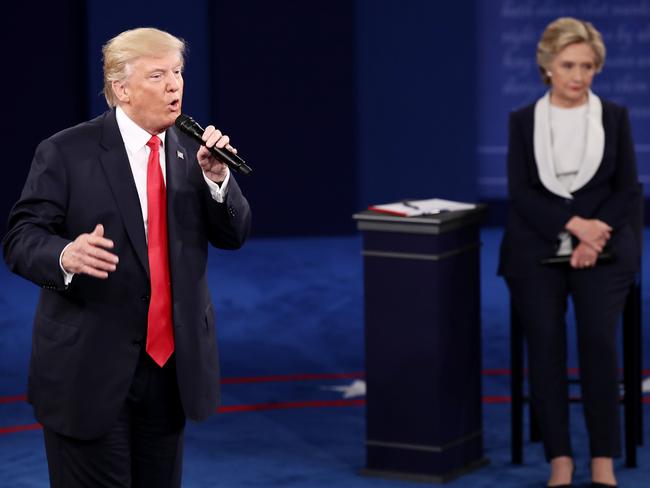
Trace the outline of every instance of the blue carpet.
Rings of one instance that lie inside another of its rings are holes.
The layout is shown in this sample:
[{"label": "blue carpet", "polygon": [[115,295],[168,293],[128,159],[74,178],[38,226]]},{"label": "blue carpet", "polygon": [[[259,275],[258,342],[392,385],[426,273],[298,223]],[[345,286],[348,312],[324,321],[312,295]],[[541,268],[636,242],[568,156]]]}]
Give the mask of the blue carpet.
[{"label": "blue carpet", "polygon": [[[357,473],[365,465],[363,406],[335,406],[314,408],[311,402],[340,400],[343,394],[330,388],[350,384],[355,377],[304,377],[297,379],[285,375],[345,374],[363,372],[363,337],[361,241],[358,237],[257,239],[238,252],[212,251],[210,261],[210,281],[217,308],[217,327],[224,378],[255,378],[274,376],[270,382],[227,382],[223,386],[223,405],[235,410],[243,406],[295,407],[222,413],[200,424],[189,423],[186,436],[184,488],[213,487],[409,487],[414,483],[363,477]],[[37,294],[36,286],[15,277],[0,265],[0,398],[24,394],[31,333],[31,322]],[[510,464],[509,404],[485,404],[484,409],[485,447],[490,465],[448,484],[453,487],[543,487],[547,470],[539,444],[525,444],[525,465],[517,467]],[[485,369],[508,368],[508,299],[505,285],[495,274],[500,229],[485,229],[482,234],[482,319]],[[47,487],[47,472],[40,430],[0,434],[0,487]],[[576,481],[588,482],[586,433],[579,404],[571,407],[574,445],[578,461]],[[639,449],[640,469],[625,469],[619,461],[618,477],[622,487],[650,486],[650,449]],[[0,428],[35,423],[29,406],[22,401],[0,403]],[[483,391],[484,396],[509,395],[508,376],[484,376]],[[575,337],[570,333],[570,366],[576,366]],[[647,260],[644,264],[644,283],[650,283],[650,269]],[[649,294],[644,290],[644,317],[648,317]],[[646,420],[646,438],[650,443],[650,429]]]}]

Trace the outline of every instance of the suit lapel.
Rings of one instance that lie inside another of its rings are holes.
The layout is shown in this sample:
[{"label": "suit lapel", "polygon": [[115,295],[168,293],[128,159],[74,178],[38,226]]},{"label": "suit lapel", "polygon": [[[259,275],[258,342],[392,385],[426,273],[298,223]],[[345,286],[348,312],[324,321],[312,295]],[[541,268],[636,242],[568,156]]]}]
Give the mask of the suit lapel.
[{"label": "suit lapel", "polygon": [[166,183],[167,205],[168,239],[170,263],[170,268],[172,272],[176,268],[175,264],[179,258],[182,247],[181,231],[179,225],[177,213],[173,210],[179,206],[174,203],[177,198],[182,198],[183,188],[187,178],[187,165],[190,160],[186,150],[180,143],[178,136],[173,127],[166,131],[166,146],[165,150],[166,164]]},{"label": "suit lapel", "polygon": [[145,272],[149,275],[148,257],[142,212],[136,188],[125,147],[119,131],[115,115],[115,109],[105,117],[101,145],[105,151],[100,156],[100,160],[106,174],[130,241]]}]

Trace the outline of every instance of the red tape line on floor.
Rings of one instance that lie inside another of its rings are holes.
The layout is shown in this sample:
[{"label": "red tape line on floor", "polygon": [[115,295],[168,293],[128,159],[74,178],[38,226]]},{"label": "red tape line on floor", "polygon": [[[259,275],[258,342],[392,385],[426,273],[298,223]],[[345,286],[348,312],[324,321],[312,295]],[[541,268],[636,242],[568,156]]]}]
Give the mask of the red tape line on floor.
[{"label": "red tape line on floor", "polygon": [[[286,409],[311,408],[345,407],[358,406],[363,406],[367,403],[365,399],[341,399],[337,400],[282,402],[244,405],[232,405],[222,406],[217,409],[217,413],[232,413],[258,411],[264,411]],[[0,435],[41,429],[43,427],[38,423],[32,424],[0,427]],[[485,396],[482,403],[489,404],[508,404],[512,401],[510,396]],[[644,404],[650,404],[650,397],[646,397],[642,399]]]},{"label": "red tape line on floor", "polygon": [[0,427],[0,435],[10,434],[12,433],[28,431],[41,429],[43,427],[38,422],[33,424],[24,425],[20,425],[5,427]]},{"label": "red tape line on floor", "polygon": [[27,397],[24,393],[23,395],[19,395],[11,396],[0,397],[0,404],[5,404],[18,402],[27,401]]},{"label": "red tape line on floor", "polygon": [[358,406],[362,406],[366,403],[365,399],[342,399],[340,400],[307,401],[285,402],[278,402],[247,405],[236,405],[222,406],[217,409],[217,413],[228,413],[239,412],[258,411],[287,409],[310,408],[337,407]]}]

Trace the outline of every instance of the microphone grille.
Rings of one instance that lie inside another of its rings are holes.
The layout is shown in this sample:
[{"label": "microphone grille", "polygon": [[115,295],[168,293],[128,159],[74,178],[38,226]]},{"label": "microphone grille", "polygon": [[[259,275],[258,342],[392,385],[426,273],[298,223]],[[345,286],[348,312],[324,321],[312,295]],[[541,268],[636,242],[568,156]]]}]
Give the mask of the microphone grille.
[{"label": "microphone grille", "polygon": [[176,128],[177,127],[182,129],[184,125],[190,124],[195,121],[189,116],[181,113],[177,118],[175,121]]},{"label": "microphone grille", "polygon": [[201,139],[204,129],[191,117],[185,114],[180,114],[175,121],[175,126],[182,132],[194,138]]}]

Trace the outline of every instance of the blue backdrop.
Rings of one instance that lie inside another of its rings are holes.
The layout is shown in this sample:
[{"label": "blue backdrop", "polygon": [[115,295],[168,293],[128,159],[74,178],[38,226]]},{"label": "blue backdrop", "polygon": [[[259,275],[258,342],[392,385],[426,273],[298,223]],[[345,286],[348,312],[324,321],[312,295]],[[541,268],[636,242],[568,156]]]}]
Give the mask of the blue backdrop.
[{"label": "blue backdrop", "polygon": [[476,95],[475,88],[477,68],[475,3],[471,1],[457,2],[434,2],[426,0],[391,1],[357,0],[357,85],[359,168],[359,206],[405,198],[423,198],[436,196],[469,201],[476,199]]},{"label": "blue backdrop", "polygon": [[531,102],[544,92],[534,63],[535,45],[544,26],[558,15],[573,15],[589,19],[603,32],[609,52],[604,71],[596,80],[595,89],[601,96],[629,105],[636,142],[642,181],[650,182],[650,4],[645,1],[475,0],[439,3],[426,0],[310,0],[191,1],[181,5],[171,0],[131,2],[126,9],[115,9],[98,0],[66,0],[42,6],[38,17],[29,3],[3,5],[6,21],[2,34],[11,75],[2,78],[4,99],[2,127],[8,141],[3,150],[5,169],[0,196],[0,218],[4,219],[22,187],[36,143],[48,135],[107,110],[102,95],[101,44],[124,29],[154,25],[186,39],[188,46],[184,110],[204,124],[213,123],[224,129],[256,172],[239,180],[253,205],[256,235],[328,234],[354,232],[350,214],[371,204],[399,199],[437,196],[454,199],[502,201],[505,196],[505,150],[508,111]]},{"label": "blue backdrop", "polygon": [[[391,1],[316,0],[310,3],[293,0],[194,1],[182,5],[170,0],[133,2],[125,9],[113,9],[98,0],[64,0],[36,20],[28,6],[4,7],[10,17],[5,35],[26,48],[16,52],[11,71],[29,79],[4,91],[16,95],[8,117],[14,127],[27,128],[37,124],[37,130],[24,135],[10,128],[11,137],[19,143],[10,147],[10,173],[4,181],[3,218],[21,189],[37,141],[54,132],[107,110],[102,95],[101,45],[120,31],[139,26],[157,26],[186,39],[189,45],[184,110],[203,123],[216,123],[232,136],[233,142],[255,170],[251,177],[239,179],[253,205],[255,234],[321,234],[353,232],[352,213],[370,204],[403,197],[442,196],[461,199],[476,199],[475,136],[475,27],[473,2],[439,7],[427,0],[411,0],[400,6]],[[56,44],[37,33],[57,33]],[[462,35],[457,35],[455,24],[462,24]]]},{"label": "blue backdrop", "polygon": [[[4,28],[0,30],[0,41],[5,48],[3,59],[6,69],[0,85],[3,97],[0,121],[0,128],[2,135],[2,177],[0,181],[0,218],[3,224],[10,208],[17,199],[24,184],[34,151],[38,142],[56,132],[87,118],[86,37],[85,3],[81,0],[68,0],[59,2],[46,2],[38,6],[39,14],[34,16],[35,6],[27,2],[8,2],[1,7]],[[4,224],[0,225],[1,231],[4,235]],[[56,38],[55,43],[47,41]]]}]

